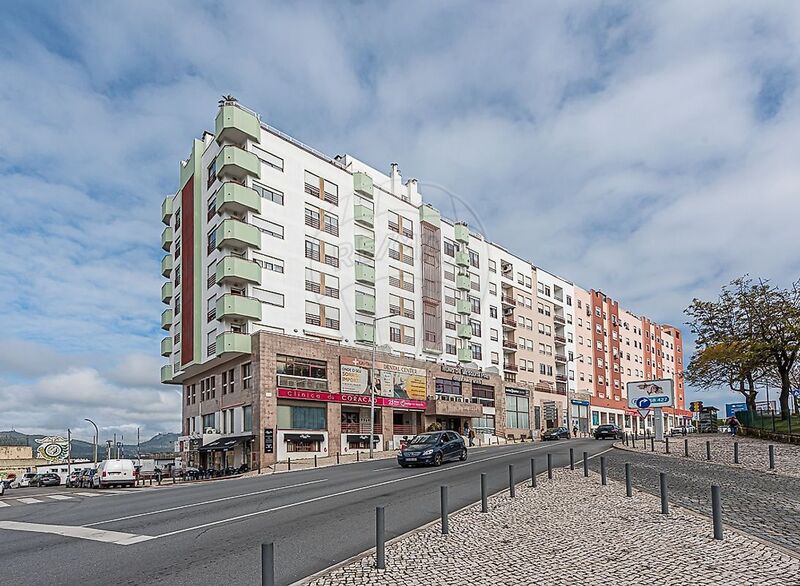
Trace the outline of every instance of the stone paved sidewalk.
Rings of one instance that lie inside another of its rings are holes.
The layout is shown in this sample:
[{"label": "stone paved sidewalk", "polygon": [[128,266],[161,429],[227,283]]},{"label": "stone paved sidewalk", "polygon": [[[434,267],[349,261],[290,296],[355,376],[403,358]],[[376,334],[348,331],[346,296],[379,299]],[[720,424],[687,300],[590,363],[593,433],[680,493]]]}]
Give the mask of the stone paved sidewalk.
[{"label": "stone paved sidewalk", "polygon": [[[635,490],[633,499],[624,497],[624,485],[613,481],[603,488],[596,473],[585,479],[579,471],[558,470],[552,483],[540,476],[538,489],[520,485],[514,500],[505,493],[490,499],[490,514],[482,514],[477,505],[450,516],[450,535],[442,536],[438,523],[401,539],[386,547],[386,570],[376,570],[374,555],[369,555],[308,582],[316,586],[363,585],[427,585],[464,584],[484,586],[539,584],[596,586],[612,584],[641,585],[730,584],[786,585],[799,583],[800,558],[726,528],[724,541],[713,541],[710,520],[674,506],[668,517],[660,514],[659,498]],[[653,552],[668,552],[663,562],[653,562]],[[389,505],[386,510],[386,524],[391,529],[392,511]]]},{"label": "stone paved sidewalk", "polygon": [[[655,453],[684,459],[684,439],[688,439],[690,459],[706,462],[706,441],[710,441],[712,459],[713,463],[764,471],[789,476],[800,477],[800,445],[776,443],[749,437],[739,436],[735,438],[727,434],[690,434],[686,436],[669,437],[670,454],[666,454],[666,443],[654,442]],[[650,453],[651,442],[640,438],[636,443],[636,451]],[[769,470],[768,448],[770,444],[774,445],[776,467],[774,471]],[[739,465],[734,465],[734,441],[739,443]],[[628,446],[617,441],[616,446],[625,449],[634,449],[629,441]]]}]

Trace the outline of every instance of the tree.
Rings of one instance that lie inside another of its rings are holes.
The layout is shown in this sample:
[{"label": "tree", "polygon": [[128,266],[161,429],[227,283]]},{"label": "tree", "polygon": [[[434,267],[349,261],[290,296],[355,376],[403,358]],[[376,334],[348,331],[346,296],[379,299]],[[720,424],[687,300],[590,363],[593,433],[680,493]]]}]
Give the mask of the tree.
[{"label": "tree", "polygon": [[721,342],[703,348],[694,354],[688,366],[686,379],[689,384],[708,389],[725,384],[732,390],[742,394],[746,402],[748,411],[755,411],[757,393],[756,382],[764,376],[763,371],[745,345],[740,342]]}]

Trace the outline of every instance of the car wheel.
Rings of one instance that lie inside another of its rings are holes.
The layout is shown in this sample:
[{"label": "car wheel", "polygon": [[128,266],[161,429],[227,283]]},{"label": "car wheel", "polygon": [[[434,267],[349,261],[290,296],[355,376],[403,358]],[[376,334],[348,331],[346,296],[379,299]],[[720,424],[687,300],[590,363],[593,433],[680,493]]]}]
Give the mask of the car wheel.
[{"label": "car wheel", "polygon": [[439,467],[437,466],[441,466],[443,459],[443,458],[441,453],[436,453],[433,460],[433,465]]},{"label": "car wheel", "polygon": [[467,458],[467,451],[465,447],[462,452],[459,459],[464,462]]},{"label": "car wheel", "polygon": [[410,466],[406,463],[402,463],[399,465],[403,468],[407,468]]}]

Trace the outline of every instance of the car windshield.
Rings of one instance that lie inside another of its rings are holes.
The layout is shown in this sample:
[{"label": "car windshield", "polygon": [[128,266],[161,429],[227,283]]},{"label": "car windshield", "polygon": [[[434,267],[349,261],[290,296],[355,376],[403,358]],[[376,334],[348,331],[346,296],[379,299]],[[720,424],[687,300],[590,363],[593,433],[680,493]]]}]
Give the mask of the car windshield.
[{"label": "car windshield", "polygon": [[433,434],[417,435],[411,440],[410,445],[418,445],[431,444],[436,443],[440,435]]},{"label": "car windshield", "polygon": [[614,429],[614,426],[612,425],[602,425],[597,428],[600,430],[610,430]]}]

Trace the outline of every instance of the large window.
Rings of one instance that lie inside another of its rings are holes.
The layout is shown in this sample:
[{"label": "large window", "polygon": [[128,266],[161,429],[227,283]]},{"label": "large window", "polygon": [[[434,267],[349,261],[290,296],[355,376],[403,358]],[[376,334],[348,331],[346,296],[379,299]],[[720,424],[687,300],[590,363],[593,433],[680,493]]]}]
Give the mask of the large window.
[{"label": "large window", "polygon": [[326,413],[327,409],[323,407],[300,406],[294,405],[281,405],[279,404],[277,408],[277,418],[278,428],[283,429],[324,430],[327,428],[326,423]]},{"label": "large window", "polygon": [[278,190],[256,182],[253,182],[253,188],[262,198],[273,202],[280,205],[284,205],[284,194]]},{"label": "large window", "polygon": [[506,416],[507,418],[506,427],[522,429],[529,429],[529,399],[527,395],[510,394],[506,392]]},{"label": "large window", "polygon": [[277,374],[315,379],[326,380],[326,362],[317,360],[300,357],[296,357],[278,354],[276,357],[276,366]]},{"label": "large window", "polygon": [[437,395],[462,395],[461,381],[437,378],[435,382],[435,391]]},{"label": "large window", "polygon": [[489,406],[494,406],[494,388],[490,386],[474,383],[472,385],[472,393],[474,402]]},{"label": "large window", "polygon": [[243,431],[252,431],[252,405],[248,405],[243,407]]}]

